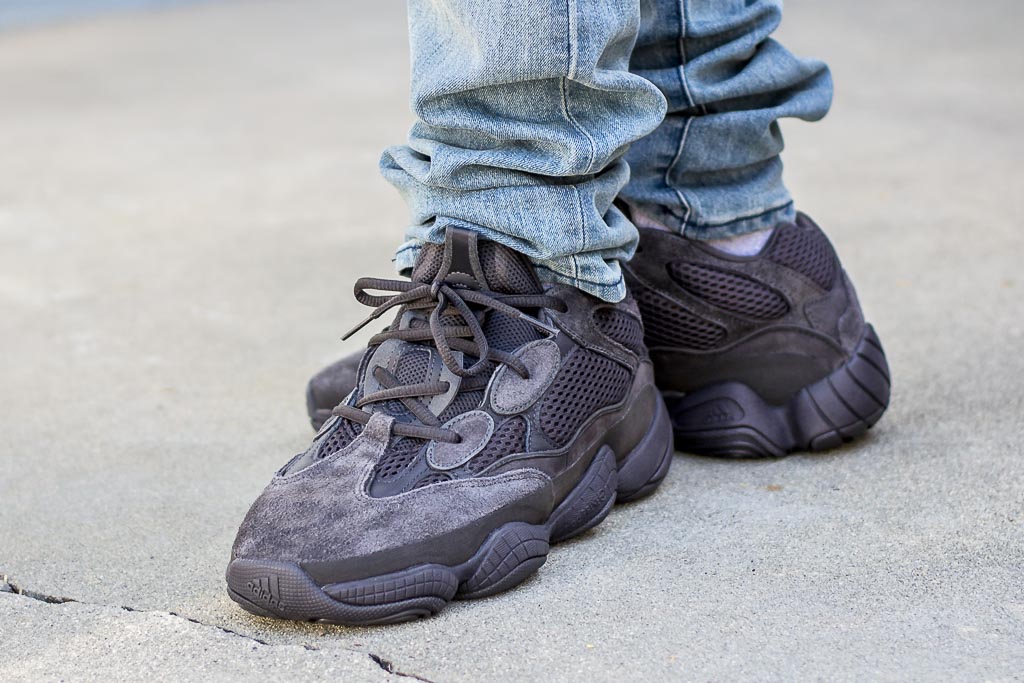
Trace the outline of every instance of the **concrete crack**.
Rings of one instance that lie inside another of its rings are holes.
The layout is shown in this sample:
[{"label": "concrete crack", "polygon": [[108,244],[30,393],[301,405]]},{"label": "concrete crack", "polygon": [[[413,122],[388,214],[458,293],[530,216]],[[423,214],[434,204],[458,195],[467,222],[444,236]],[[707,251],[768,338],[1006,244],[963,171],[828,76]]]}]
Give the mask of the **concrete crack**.
[{"label": "concrete crack", "polygon": [[[208,623],[171,611],[137,609],[129,606],[85,602],[68,597],[51,595],[28,589],[10,579],[7,575],[0,575],[0,593],[7,592],[50,604],[81,604],[86,606],[116,608],[128,612],[144,614],[166,614],[202,626],[216,629],[222,632],[260,645],[274,647],[279,645],[220,626]],[[350,651],[365,654],[378,666],[388,674],[429,683],[434,683],[423,677],[396,669],[392,662],[376,654],[363,652],[346,648]],[[321,648],[308,644],[301,644],[306,651],[321,651]]]},{"label": "concrete crack", "polygon": [[383,670],[388,673],[396,676],[409,678],[427,683],[434,683],[428,679],[421,677],[417,675],[401,671],[396,669],[391,661],[385,659],[378,655],[372,653],[368,653],[369,658],[373,661]]},{"label": "concrete crack", "polygon": [[[166,614],[202,626],[219,630],[227,634],[245,639],[261,645],[272,645],[265,641],[221,626],[205,623],[193,618],[187,617],[175,612],[158,610],[142,610],[127,606],[110,605],[99,603],[90,603],[63,596],[55,596],[27,589],[11,580],[7,575],[1,575],[0,580],[0,592],[6,592],[19,595],[50,604],[64,604],[71,603],[97,607],[111,607],[134,613],[149,614]],[[306,646],[307,650],[312,648]]]},{"label": "concrete crack", "polygon": [[28,590],[10,580],[6,574],[0,577],[0,592],[6,592],[20,595],[51,604],[75,603],[79,601],[66,597],[49,595],[34,591]]},{"label": "concrete crack", "polygon": [[[261,645],[269,646],[273,646],[273,644],[258,638],[245,634],[220,626],[206,623],[190,617],[185,616],[175,612],[165,612],[168,614],[195,624],[220,630],[224,633],[245,639]],[[308,650],[317,649],[310,646],[302,646]],[[127,608],[123,608],[132,611],[141,611]]]}]

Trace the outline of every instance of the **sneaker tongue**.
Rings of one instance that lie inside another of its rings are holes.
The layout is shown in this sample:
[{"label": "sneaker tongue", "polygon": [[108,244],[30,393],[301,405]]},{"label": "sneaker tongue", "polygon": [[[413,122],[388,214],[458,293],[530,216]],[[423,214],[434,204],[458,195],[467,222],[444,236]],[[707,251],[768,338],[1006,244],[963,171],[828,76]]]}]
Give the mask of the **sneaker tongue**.
[{"label": "sneaker tongue", "polygon": [[504,294],[535,294],[543,291],[532,266],[526,257],[505,246],[479,237],[476,233],[456,228],[447,228],[445,245],[429,244],[424,245],[412,272],[412,280],[422,282],[432,282],[440,275],[442,279],[454,274],[471,277],[481,288]]}]

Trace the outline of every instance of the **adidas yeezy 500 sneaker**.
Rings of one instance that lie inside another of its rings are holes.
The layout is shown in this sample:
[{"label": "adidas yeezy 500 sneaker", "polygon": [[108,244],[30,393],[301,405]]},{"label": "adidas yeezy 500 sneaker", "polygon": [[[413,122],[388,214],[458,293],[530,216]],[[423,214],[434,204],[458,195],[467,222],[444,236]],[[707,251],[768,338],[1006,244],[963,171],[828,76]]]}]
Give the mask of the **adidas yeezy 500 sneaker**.
[{"label": "adidas yeezy 500 sneaker", "polygon": [[[877,422],[889,403],[890,379],[885,355],[875,331],[864,319],[852,284],[842,268],[828,239],[809,218],[800,213],[795,224],[780,225],[759,255],[735,257],[667,232],[643,229],[637,254],[625,269],[627,281],[640,306],[659,388],[663,389],[671,411],[679,450],[710,455],[777,456],[797,450],[824,450],[856,437]],[[307,408],[316,429],[354,385],[360,356],[345,357],[313,376],[307,389]]]},{"label": "adidas yeezy 500 sneaker", "polygon": [[238,531],[226,575],[230,596],[245,609],[259,615],[357,625],[395,622],[433,614],[454,598],[482,598],[517,585],[544,563],[550,544],[575,536],[601,522],[615,502],[637,499],[652,492],[666,475],[673,451],[671,425],[645,349],[639,313],[632,301],[609,305],[568,286],[541,287],[530,264],[518,253],[466,231],[448,230],[445,245],[426,245],[409,281],[364,279],[356,283],[356,297],[374,309],[367,322],[395,308],[394,323],[371,339],[356,371],[356,386],[323,425],[310,448],[283,467],[253,505]]},{"label": "adidas yeezy 500 sneaker", "polygon": [[815,451],[834,447],[865,432],[880,419],[890,400],[890,377],[885,355],[873,327],[865,321],[853,287],[825,234],[805,215],[799,214],[795,224],[779,225],[759,254],[748,257],[730,256],[701,243],[665,231],[641,229],[639,251],[624,269],[628,285],[640,308],[658,385],[668,402],[678,449],[693,453],[734,456],[776,456],[799,450]]}]

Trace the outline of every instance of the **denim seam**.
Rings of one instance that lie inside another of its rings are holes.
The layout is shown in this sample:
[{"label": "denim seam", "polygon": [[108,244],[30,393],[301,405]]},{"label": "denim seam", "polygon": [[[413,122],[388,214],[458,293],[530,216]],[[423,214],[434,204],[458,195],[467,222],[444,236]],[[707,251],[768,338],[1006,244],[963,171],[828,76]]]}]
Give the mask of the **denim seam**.
[{"label": "denim seam", "polygon": [[596,142],[570,112],[568,90],[568,81],[576,76],[578,65],[577,20],[576,22],[577,11],[576,0],[566,0],[567,22],[567,62],[566,77],[560,80],[560,91],[562,99],[562,109],[567,120],[578,133],[586,139],[590,149],[589,159],[583,174],[593,173],[593,167],[596,162]]},{"label": "denim seam", "polygon": [[677,74],[682,88],[688,102],[691,107],[695,105],[693,98],[689,90],[684,68],[686,63],[686,54],[684,42],[686,34],[686,0],[679,0],[679,37],[677,43],[677,49],[679,56],[679,66],[677,70]]},{"label": "denim seam", "polygon": [[680,189],[672,185],[669,179],[671,174],[675,169],[681,159],[688,135],[689,129],[694,117],[688,117],[684,126],[680,139],[679,146],[671,164],[667,167],[664,176],[664,184],[668,187],[676,194],[685,210],[680,227],[680,232],[685,231],[690,216],[692,212],[691,206]]},{"label": "denim seam", "polygon": [[685,67],[688,63],[688,58],[685,47],[685,39],[687,38],[688,16],[688,0],[680,0],[680,36],[679,41],[680,65],[679,70],[683,87],[691,107],[699,106],[702,114],[707,115],[706,104],[697,105],[689,88],[688,79],[685,72]]},{"label": "denim seam", "polygon": [[[562,100],[562,110],[567,120],[574,129],[587,140],[590,149],[590,153],[585,173],[593,173],[593,167],[596,162],[596,143],[592,137],[576,119],[571,113],[569,104],[568,81],[576,76],[578,67],[578,29],[577,18],[578,8],[575,0],[566,0],[567,24],[567,64],[566,77],[560,80],[560,92]],[[576,206],[578,213],[578,222],[581,238],[581,248],[569,257],[574,280],[580,281],[580,267],[577,253],[586,251],[586,238],[587,234],[581,196],[578,188],[574,184],[573,191],[576,197]]]},{"label": "denim seam", "polygon": [[569,109],[567,85],[569,78],[560,78],[560,87],[562,98],[562,111],[568,121],[578,133],[587,140],[590,150],[588,162],[586,167],[581,175],[593,174],[593,166],[596,161],[596,143],[586,130],[582,127],[571,113]]},{"label": "denim seam", "polygon": [[[689,116],[684,125],[676,155],[665,171],[664,180],[665,185],[675,193],[685,210],[679,229],[681,233],[685,232],[689,219],[692,213],[692,208],[681,190],[670,183],[670,176],[680,162],[682,158],[689,131],[693,118]],[[685,96],[690,107],[696,106],[695,102],[690,91],[685,69],[687,58],[685,43],[687,23],[687,0],[679,0],[679,39],[677,43],[680,64],[677,70],[677,75]]]}]

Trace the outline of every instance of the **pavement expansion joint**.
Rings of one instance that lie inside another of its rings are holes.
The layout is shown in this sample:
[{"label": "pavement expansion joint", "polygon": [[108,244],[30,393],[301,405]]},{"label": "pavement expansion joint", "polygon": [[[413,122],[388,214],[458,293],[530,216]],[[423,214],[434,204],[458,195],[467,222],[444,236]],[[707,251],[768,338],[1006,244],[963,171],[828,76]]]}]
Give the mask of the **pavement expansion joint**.
[{"label": "pavement expansion joint", "polygon": [[[144,610],[122,605],[111,605],[87,602],[64,596],[57,596],[31,590],[14,581],[7,574],[0,574],[0,593],[10,593],[49,604],[79,604],[97,607],[112,607],[133,613],[169,615],[204,627],[216,629],[224,633],[241,638],[263,646],[275,647],[273,643],[220,626],[206,623],[194,618],[188,617],[172,611],[156,610]],[[397,669],[392,662],[374,653],[363,653],[386,673],[394,676],[408,678],[429,683],[434,683],[426,678]],[[308,644],[302,644],[303,648],[308,651],[320,651],[321,648]],[[349,649],[354,652],[362,651]]]}]

